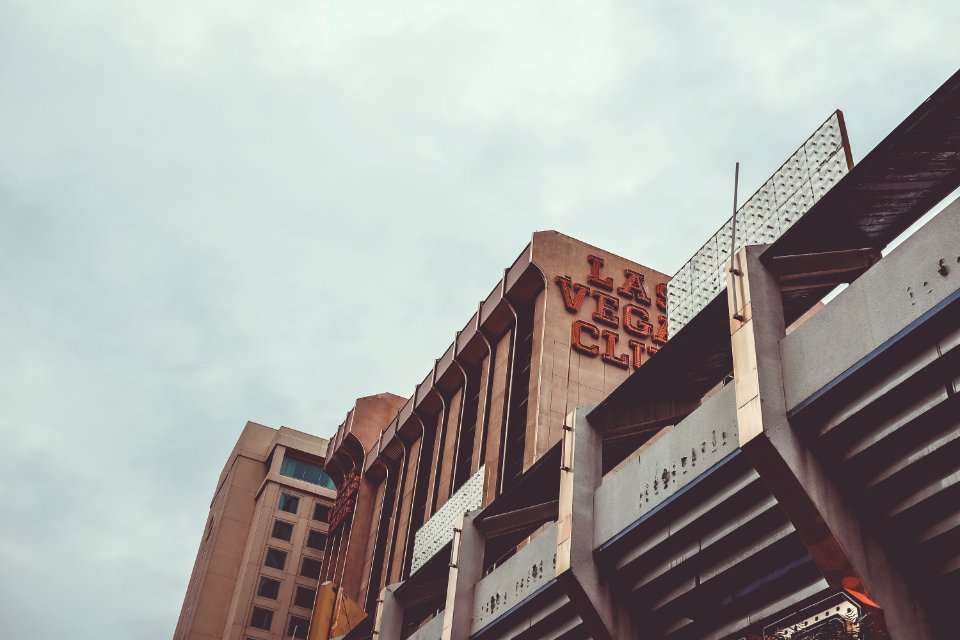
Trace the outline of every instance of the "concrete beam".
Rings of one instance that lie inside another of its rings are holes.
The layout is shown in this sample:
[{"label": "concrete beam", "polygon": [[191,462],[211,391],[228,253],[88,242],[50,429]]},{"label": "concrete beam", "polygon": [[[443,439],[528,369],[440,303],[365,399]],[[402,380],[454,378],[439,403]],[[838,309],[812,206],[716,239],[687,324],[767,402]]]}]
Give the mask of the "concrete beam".
[{"label": "concrete beam", "polygon": [[559,510],[559,501],[551,501],[488,517],[478,521],[476,526],[481,530],[485,538],[491,538],[508,534],[529,527],[556,520]]},{"label": "concrete beam", "polygon": [[891,561],[886,551],[860,519],[855,505],[850,503],[832,476],[788,422],[784,397],[780,342],[785,335],[782,296],[778,275],[764,266],[759,259],[763,246],[749,246],[734,256],[736,273],[727,273],[727,284],[737,410],[738,434],[740,446],[793,524],[816,564],[832,586],[866,593],[883,607],[886,621],[894,639],[924,640],[937,638],[920,604],[913,596],[905,578]]},{"label": "concrete beam", "polygon": [[876,248],[863,248],[839,251],[831,251],[807,254],[775,256],[771,261],[770,268],[776,275],[779,281],[781,291],[803,290],[851,282],[881,259],[881,251]]}]

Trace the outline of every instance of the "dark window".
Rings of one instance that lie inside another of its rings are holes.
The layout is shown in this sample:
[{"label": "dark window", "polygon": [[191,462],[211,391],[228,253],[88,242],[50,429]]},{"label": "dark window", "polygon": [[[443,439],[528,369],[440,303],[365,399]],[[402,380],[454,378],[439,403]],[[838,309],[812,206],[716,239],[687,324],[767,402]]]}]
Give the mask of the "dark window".
[{"label": "dark window", "polygon": [[298,497],[283,493],[281,493],[278,505],[278,509],[287,512],[295,514],[298,509],[299,501]]},{"label": "dark window", "polygon": [[321,568],[321,561],[313,558],[304,558],[301,567],[300,575],[308,578],[319,579]]},{"label": "dark window", "polygon": [[287,633],[285,637],[300,639],[306,639],[309,625],[309,620],[292,615],[288,624]]},{"label": "dark window", "polygon": [[316,530],[310,530],[307,539],[306,546],[318,550],[324,550],[328,536],[321,532]]},{"label": "dark window", "polygon": [[314,605],[316,597],[316,590],[307,587],[297,586],[294,599],[294,605],[308,609],[312,609]]},{"label": "dark window", "polygon": [[273,613],[272,611],[258,607],[254,607],[251,615],[250,626],[261,629],[269,630],[271,626]]},{"label": "dark window", "polygon": [[272,537],[286,541],[290,541],[292,536],[294,525],[291,523],[280,520],[275,520],[272,532]]},{"label": "dark window", "polygon": [[283,570],[286,562],[287,553],[283,551],[271,548],[268,548],[266,553],[265,562],[266,566],[278,569]]},{"label": "dark window", "polygon": [[281,464],[280,474],[289,477],[306,481],[326,488],[332,490],[336,490],[336,486],[332,479],[324,472],[319,465],[309,462],[285,456]]},{"label": "dark window", "polygon": [[313,519],[319,521],[324,522],[328,522],[330,508],[327,506],[320,503],[316,503],[314,508]]},{"label": "dark window", "polygon": [[263,597],[273,599],[277,599],[280,586],[280,582],[276,580],[263,576],[261,576],[259,582],[257,590],[257,595]]}]

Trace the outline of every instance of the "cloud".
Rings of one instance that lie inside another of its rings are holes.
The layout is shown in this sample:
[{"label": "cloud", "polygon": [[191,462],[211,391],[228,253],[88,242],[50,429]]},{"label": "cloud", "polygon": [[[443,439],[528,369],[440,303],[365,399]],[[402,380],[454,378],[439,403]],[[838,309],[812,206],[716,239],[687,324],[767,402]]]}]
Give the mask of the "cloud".
[{"label": "cloud", "polygon": [[0,133],[6,152],[0,156],[0,354],[0,433],[6,455],[0,474],[0,617],[10,638],[96,637],[159,638],[171,636],[216,477],[245,419],[330,435],[357,396],[388,390],[408,395],[536,229],[554,228],[665,271],[673,272],[728,215],[733,161],[742,161],[745,191],[758,186],[834,108],[843,107],[859,158],[954,71],[960,45],[951,30],[960,10],[954,3],[808,3],[803,9],[753,2],[731,7],[699,3],[323,2],[88,2],[10,2],[0,5]]}]

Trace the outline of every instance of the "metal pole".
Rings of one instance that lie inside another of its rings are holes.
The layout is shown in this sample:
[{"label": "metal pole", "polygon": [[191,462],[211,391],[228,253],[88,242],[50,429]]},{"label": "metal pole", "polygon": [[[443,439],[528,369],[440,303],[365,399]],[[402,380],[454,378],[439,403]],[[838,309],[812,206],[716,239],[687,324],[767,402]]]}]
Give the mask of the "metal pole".
[{"label": "metal pole", "polygon": [[[739,162],[736,162],[735,169],[735,178],[733,206],[731,241],[731,263],[729,272],[735,276],[741,276],[741,271],[736,268],[734,263],[736,248],[736,226],[739,176]],[[735,285],[733,285],[733,318],[742,321],[742,317],[738,311],[737,291]]]}]

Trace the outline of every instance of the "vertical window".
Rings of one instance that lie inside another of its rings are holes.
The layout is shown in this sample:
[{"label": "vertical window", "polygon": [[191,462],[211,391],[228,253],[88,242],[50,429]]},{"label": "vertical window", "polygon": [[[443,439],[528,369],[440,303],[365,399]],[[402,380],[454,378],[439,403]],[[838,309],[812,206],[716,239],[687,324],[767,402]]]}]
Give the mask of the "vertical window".
[{"label": "vertical window", "polygon": [[312,609],[314,605],[316,597],[316,590],[302,586],[297,586],[293,603],[295,606]]},{"label": "vertical window", "polygon": [[316,530],[310,530],[308,536],[306,544],[307,547],[319,550],[324,550],[326,545],[327,537],[324,533]]},{"label": "vertical window", "polygon": [[319,521],[324,522],[328,522],[330,508],[327,506],[318,502],[315,505],[313,515],[313,519]]},{"label": "vertical window", "polygon": [[309,620],[295,616],[291,616],[288,625],[287,632],[284,638],[306,639],[309,626]]},{"label": "vertical window", "polygon": [[287,553],[278,549],[268,548],[267,550],[264,564],[269,567],[283,570],[286,563]]},{"label": "vertical window", "polygon": [[280,586],[280,581],[263,576],[261,576],[257,588],[257,595],[263,597],[276,600],[277,598]]},{"label": "vertical window", "polygon": [[272,623],[273,611],[258,607],[254,607],[251,615],[250,626],[260,629],[269,630]]},{"label": "vertical window", "polygon": [[313,558],[304,558],[301,566],[300,575],[308,578],[319,579],[321,568],[321,561]]},{"label": "vertical window", "polygon": [[280,520],[275,520],[272,531],[272,537],[286,541],[291,541],[294,525],[291,523]]},{"label": "vertical window", "polygon": [[529,385],[532,362],[534,305],[531,303],[517,309],[518,316],[515,330],[515,343],[511,375],[509,403],[509,416],[505,436],[505,450],[503,454],[503,462],[501,491],[511,485],[523,472],[528,406]]},{"label": "vertical window", "polygon": [[299,504],[299,498],[295,496],[284,493],[281,493],[278,505],[279,510],[295,514],[297,512]]}]

